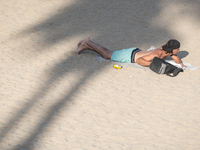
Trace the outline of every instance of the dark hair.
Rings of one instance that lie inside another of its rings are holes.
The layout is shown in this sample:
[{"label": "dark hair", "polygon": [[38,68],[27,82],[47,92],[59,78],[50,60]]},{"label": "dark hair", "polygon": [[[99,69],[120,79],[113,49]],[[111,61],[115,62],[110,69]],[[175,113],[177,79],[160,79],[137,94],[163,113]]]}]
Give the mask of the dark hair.
[{"label": "dark hair", "polygon": [[173,53],[173,49],[171,50],[164,51],[166,52],[166,54],[169,53]]},{"label": "dark hair", "polygon": [[172,39],[170,40],[164,45],[163,44],[162,48],[165,52],[166,50],[166,55],[168,53],[172,53],[174,49],[180,48],[180,42],[174,39]]}]

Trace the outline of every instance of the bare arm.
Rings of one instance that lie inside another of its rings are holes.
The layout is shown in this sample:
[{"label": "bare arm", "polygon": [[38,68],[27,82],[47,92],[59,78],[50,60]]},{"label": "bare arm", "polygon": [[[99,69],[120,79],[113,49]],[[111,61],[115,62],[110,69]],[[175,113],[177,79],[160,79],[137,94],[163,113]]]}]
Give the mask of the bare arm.
[{"label": "bare arm", "polygon": [[159,56],[154,54],[151,54],[144,56],[137,59],[136,62],[137,63],[143,66],[149,66],[150,65],[152,60],[153,60],[154,57],[158,57]]},{"label": "bare arm", "polygon": [[179,64],[184,67],[188,67],[185,65],[184,65],[180,58],[176,55],[173,55],[171,56],[174,61],[178,64]]}]

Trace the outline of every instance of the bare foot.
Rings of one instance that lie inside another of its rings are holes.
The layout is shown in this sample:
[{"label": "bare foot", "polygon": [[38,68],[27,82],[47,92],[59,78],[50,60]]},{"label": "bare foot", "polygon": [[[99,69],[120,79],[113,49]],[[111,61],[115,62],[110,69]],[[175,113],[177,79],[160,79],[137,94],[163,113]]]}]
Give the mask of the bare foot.
[{"label": "bare foot", "polygon": [[90,40],[90,38],[88,37],[86,38],[81,40],[77,45],[79,47],[83,41],[87,40],[85,39]]},{"label": "bare foot", "polygon": [[79,47],[83,41],[84,39],[80,41],[77,45]]},{"label": "bare foot", "polygon": [[91,39],[88,37],[82,40],[78,43],[78,49],[76,51],[77,54],[82,51],[85,50],[92,50],[92,48],[86,43]]}]

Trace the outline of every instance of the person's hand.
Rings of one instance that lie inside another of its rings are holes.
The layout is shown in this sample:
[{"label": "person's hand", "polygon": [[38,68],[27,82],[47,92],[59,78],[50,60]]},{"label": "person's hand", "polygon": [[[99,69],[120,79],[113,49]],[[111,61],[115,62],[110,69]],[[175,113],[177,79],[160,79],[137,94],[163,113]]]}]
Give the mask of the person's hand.
[{"label": "person's hand", "polygon": [[181,65],[182,69],[186,69],[188,67],[186,65],[182,64]]}]

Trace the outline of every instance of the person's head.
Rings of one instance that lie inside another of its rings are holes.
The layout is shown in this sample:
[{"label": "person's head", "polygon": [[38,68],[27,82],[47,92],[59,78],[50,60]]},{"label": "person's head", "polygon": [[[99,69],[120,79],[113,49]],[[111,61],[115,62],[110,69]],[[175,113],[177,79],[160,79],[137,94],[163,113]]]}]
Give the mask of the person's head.
[{"label": "person's head", "polygon": [[177,54],[179,50],[180,46],[180,42],[174,39],[170,39],[166,44],[162,46],[162,48],[166,53],[167,54],[168,53]]}]

